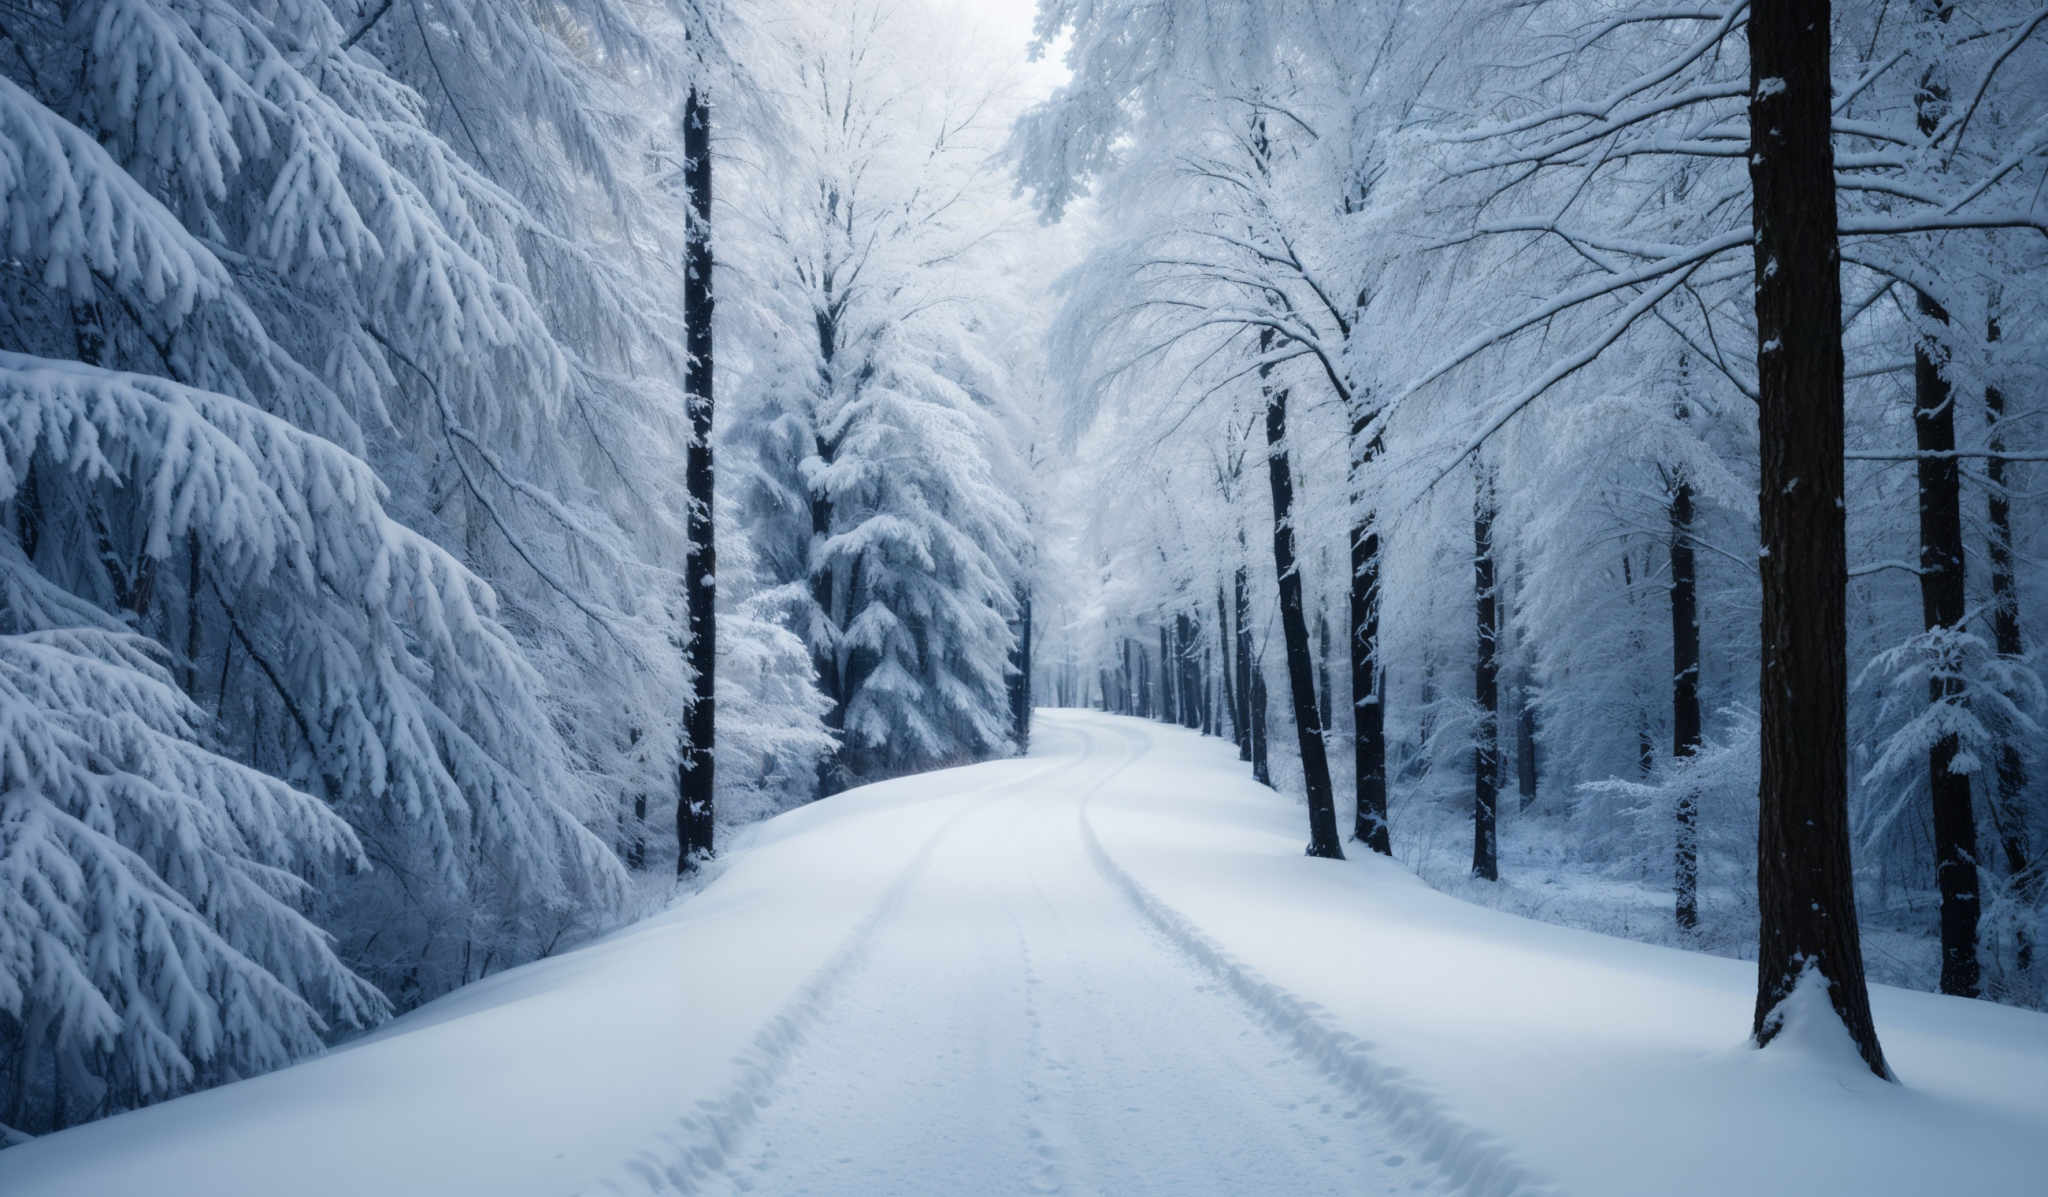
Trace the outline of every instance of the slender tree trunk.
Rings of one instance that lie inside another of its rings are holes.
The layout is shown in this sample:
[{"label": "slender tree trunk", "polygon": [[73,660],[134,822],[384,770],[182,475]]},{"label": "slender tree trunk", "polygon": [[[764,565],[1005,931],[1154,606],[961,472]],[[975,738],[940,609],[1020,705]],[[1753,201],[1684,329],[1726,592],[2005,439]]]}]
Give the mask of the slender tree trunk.
[{"label": "slender tree trunk", "polygon": [[1519,809],[1526,811],[1536,803],[1539,793],[1538,729],[1534,688],[1530,680],[1531,670],[1524,664],[1519,672],[1517,687],[1516,751]]},{"label": "slender tree trunk", "polygon": [[[1033,616],[1031,587],[1027,584],[1018,588],[1019,628],[1014,649],[1013,665],[1015,672],[1011,688],[1013,736],[1020,753],[1028,750],[1032,711]],[[1106,710],[1108,705],[1109,686],[1107,670],[1102,672],[1102,690]]]},{"label": "slender tree trunk", "polygon": [[1308,803],[1311,836],[1306,851],[1309,856],[1338,859],[1344,858],[1336,823],[1332,788],[1319,720],[1309,633],[1303,607],[1303,586],[1298,567],[1292,517],[1293,484],[1290,471],[1286,431],[1288,392],[1283,388],[1268,388],[1266,414],[1269,472],[1274,514],[1274,555],[1294,717],[1296,723]]},{"label": "slender tree trunk", "polygon": [[1215,682],[1215,653],[1210,646],[1204,644],[1200,646],[1201,660],[1202,720],[1201,732],[1205,735],[1217,735],[1220,725]]},{"label": "slender tree trunk", "polygon": [[704,96],[693,86],[686,96],[684,112],[685,182],[689,198],[691,223],[687,238],[684,304],[686,346],[689,356],[685,392],[692,435],[685,461],[689,544],[685,568],[692,691],[687,709],[677,816],[679,873],[688,871],[699,856],[714,852],[716,613],[716,558],[713,444],[714,390],[713,358],[714,270],[711,234],[712,166],[709,111]]},{"label": "slender tree trunk", "polygon": [[1200,729],[1204,721],[1204,697],[1201,662],[1196,653],[1199,629],[1195,621],[1184,612],[1175,616],[1175,633],[1178,646],[1181,701],[1180,724],[1190,729]]},{"label": "slender tree trunk", "polygon": [[[1984,392],[1989,444],[1993,455],[1987,459],[1989,538],[1988,555],[1994,604],[1992,614],[1995,651],[2013,660],[2024,656],[2025,648],[2019,617],[2018,597],[2013,558],[2013,537],[2010,496],[2006,488],[2008,461],[2000,454],[2005,446],[2002,424],[2005,414],[2005,398],[2000,389],[1993,385]],[[2015,880],[2015,894],[2028,909],[2037,904],[2045,881],[2039,870],[2030,871],[2031,856],[2024,800],[2028,779],[2025,762],[2016,739],[2009,734],[2001,742],[1996,772],[1996,800],[1991,809],[2009,875]],[[2015,964],[2020,975],[2031,973],[2035,943],[2032,929],[2023,919],[2016,935]],[[1986,339],[1994,343],[2002,339],[1997,310],[1998,298],[1993,295]]]},{"label": "slender tree trunk", "polygon": [[1365,469],[1380,455],[1380,440],[1368,434],[1371,416],[1361,405],[1352,412],[1350,432],[1352,526],[1350,532],[1350,572],[1348,609],[1350,686],[1352,704],[1355,807],[1353,838],[1381,855],[1391,855],[1386,768],[1385,709],[1382,699],[1378,658],[1380,545],[1376,521],[1367,507],[1363,486]]},{"label": "slender tree trunk", "polygon": [[1162,722],[1177,723],[1179,714],[1177,686],[1179,679],[1167,624],[1161,623],[1158,629],[1159,662],[1158,679],[1159,706],[1157,716]]},{"label": "slender tree trunk", "polygon": [[1317,683],[1319,727],[1326,732],[1333,726],[1334,711],[1330,669],[1330,638],[1329,623],[1325,606],[1318,601],[1315,625],[1315,659]]},{"label": "slender tree trunk", "polygon": [[[1923,337],[1915,346],[1915,411],[1920,539],[1920,584],[1925,628],[1930,632],[1958,628],[1965,614],[1965,566],[1960,513],[1960,473],[1956,459],[1952,392],[1935,359],[1936,347]],[[1939,922],[1942,947],[1941,992],[1976,997],[1980,988],[1977,943],[1980,906],[1970,777],[1952,768],[1960,743],[1953,733],[1938,740],[1929,751],[1929,782],[1933,805],[1935,863],[1941,903]],[[1937,676],[1928,683],[1931,703],[1960,702],[1963,686],[1959,678]],[[1917,293],[1920,314],[1939,325],[1947,324],[1947,313],[1928,294]]]},{"label": "slender tree trunk", "polygon": [[[1519,809],[1526,811],[1536,803],[1539,795],[1539,735],[1533,646],[1520,642],[1518,637],[1517,649],[1518,663],[1516,689],[1516,754]],[[1517,572],[1517,600],[1521,599],[1523,576]]]},{"label": "slender tree trunk", "polygon": [[1154,701],[1152,677],[1149,659],[1149,651],[1145,645],[1134,640],[1138,675],[1138,701],[1136,714],[1142,718],[1152,718],[1154,714]]},{"label": "slender tree trunk", "polygon": [[1233,739],[1240,747],[1240,759],[1244,759],[1246,747],[1242,705],[1233,675],[1231,625],[1222,584],[1219,579],[1216,596],[1217,626],[1217,657],[1224,710],[1229,722]]},{"label": "slender tree trunk", "polygon": [[[1242,718],[1238,733],[1239,759],[1250,763],[1255,757],[1255,742],[1262,745],[1264,720],[1263,695],[1256,707],[1253,700],[1253,687],[1261,685],[1253,657],[1253,639],[1250,623],[1250,594],[1247,568],[1242,562],[1245,546],[1240,532],[1240,563],[1233,572],[1233,600],[1237,681],[1237,707]],[[1258,780],[1266,782],[1262,746],[1257,754],[1260,764],[1254,771]]]},{"label": "slender tree trunk", "polygon": [[1826,980],[1828,998],[1873,1074],[1890,1077],[1869,1008],[1851,870],[1847,807],[1843,364],[1830,79],[1830,7],[1827,0],[1752,0],[1750,10],[1751,87],[1750,116],[1755,309],[1758,327],[1762,627],[1758,989],[1752,1028],[1755,1042],[1766,1047],[1783,1027],[1781,1006],[1808,969]]},{"label": "slender tree trunk", "polygon": [[[1699,697],[1700,651],[1693,530],[1693,490],[1681,472],[1674,481],[1669,508],[1670,599],[1673,652],[1672,696],[1673,706],[1673,754],[1680,762],[1695,756],[1700,746],[1702,729]],[[1674,881],[1676,923],[1681,930],[1690,930],[1698,924],[1698,853],[1697,796],[1689,777],[1677,803]]]},{"label": "slender tree trunk", "polygon": [[1495,508],[1491,476],[1482,468],[1476,480],[1474,531],[1474,555],[1477,639],[1475,667],[1475,698],[1479,713],[1473,757],[1474,811],[1473,876],[1493,882],[1499,878],[1496,824],[1499,771],[1498,726],[1499,687],[1497,650],[1499,626],[1493,535]]},{"label": "slender tree trunk", "polygon": [[[1637,737],[1639,774],[1647,779],[1654,771],[1656,758],[1655,744],[1649,721],[1648,697],[1637,692]],[[1631,613],[1632,626],[1637,600],[1634,585],[1632,561],[1625,549],[1621,557],[1622,574],[1627,602]],[[1633,658],[1640,659],[1647,650],[1639,629],[1630,631],[1629,648]]]}]

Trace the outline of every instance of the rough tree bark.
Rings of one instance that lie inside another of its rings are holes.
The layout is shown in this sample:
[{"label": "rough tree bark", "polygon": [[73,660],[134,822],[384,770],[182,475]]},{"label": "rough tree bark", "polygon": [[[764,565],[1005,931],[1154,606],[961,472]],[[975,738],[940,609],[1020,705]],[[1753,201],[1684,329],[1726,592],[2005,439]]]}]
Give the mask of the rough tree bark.
[{"label": "rough tree bark", "polygon": [[709,106],[701,92],[693,86],[686,96],[683,120],[686,186],[690,208],[684,284],[685,334],[688,356],[685,394],[692,435],[685,461],[689,545],[685,566],[686,606],[689,635],[688,658],[693,674],[678,783],[678,873],[689,871],[698,857],[714,852],[716,614],[716,566],[713,435],[713,322],[715,301],[711,231],[712,173]]},{"label": "rough tree bark", "polygon": [[1315,659],[1309,645],[1309,620],[1301,607],[1300,567],[1294,556],[1294,479],[1288,468],[1286,441],[1286,387],[1268,387],[1266,394],[1266,465],[1274,494],[1274,574],[1280,578],[1280,634],[1286,643],[1286,672],[1294,709],[1294,733],[1300,745],[1300,769],[1309,797],[1309,855],[1341,862],[1344,847],[1337,835],[1337,809],[1329,781],[1329,758],[1323,754],[1323,732],[1315,707]]},{"label": "rough tree bark", "polygon": [[[1695,756],[1700,746],[1702,729],[1699,696],[1700,648],[1693,535],[1694,493],[1682,470],[1674,476],[1669,507],[1670,604],[1672,637],[1673,756],[1681,761]],[[1678,928],[1688,931],[1698,925],[1698,851],[1697,796],[1689,781],[1677,800],[1674,872],[1675,917]]]},{"label": "rough tree bark", "polygon": [[[1243,717],[1239,732],[1239,759],[1251,763],[1255,758],[1255,743],[1262,746],[1264,720],[1263,695],[1256,707],[1253,701],[1253,687],[1261,685],[1253,659],[1253,640],[1250,624],[1250,599],[1247,567],[1241,562],[1233,572],[1233,601],[1238,710]],[[1258,765],[1253,772],[1259,781],[1266,782],[1262,747],[1257,754]],[[1240,560],[1246,547],[1240,532]]]},{"label": "rough tree bark", "polygon": [[1751,62],[1750,126],[1755,309],[1758,327],[1762,640],[1758,986],[1751,1033],[1765,1047],[1783,1027],[1781,1006],[1809,969],[1826,981],[1828,998],[1873,1074],[1889,1077],[1869,1007],[1853,888],[1847,818],[1843,365],[1830,80],[1830,6],[1827,0],[1751,0],[1749,27]]},{"label": "rough tree bark", "polygon": [[1269,471],[1274,517],[1273,543],[1283,635],[1288,665],[1293,712],[1296,723],[1309,811],[1310,833],[1307,855],[1342,860],[1343,854],[1335,816],[1333,793],[1318,713],[1314,681],[1315,668],[1303,605],[1303,588],[1298,566],[1292,520],[1293,488],[1286,437],[1288,390],[1269,386],[1266,397],[1266,423]]},{"label": "rough tree bark", "polygon": [[[1032,671],[1033,665],[1032,588],[1027,584],[1018,588],[1019,616],[1019,629],[1012,656],[1013,675],[1010,690],[1013,736],[1020,752],[1028,750],[1032,710]],[[1109,707],[1110,685],[1108,674],[1105,669],[1100,677],[1105,710]]]},{"label": "rough tree bark", "polygon": [[1248,756],[1243,712],[1232,664],[1233,639],[1224,590],[1219,579],[1216,597],[1217,627],[1217,656],[1224,712],[1230,724],[1233,740],[1239,747],[1241,761]]},{"label": "rough tree bark", "polygon": [[[1924,336],[1915,342],[1915,422],[1920,540],[1919,579],[1925,629],[1930,632],[1958,628],[1965,614],[1965,563],[1961,529],[1960,470],[1956,459],[1952,393],[1935,357],[1936,347]],[[1975,830],[1970,777],[1951,768],[1960,745],[1956,735],[1946,735],[1929,748],[1928,774],[1932,804],[1936,874],[1940,895],[1941,993],[1974,997],[1980,991],[1977,943],[1980,908]],[[1958,677],[1935,677],[1928,682],[1930,703],[1959,702],[1963,686]],[[1936,325],[1947,325],[1947,312],[1923,291],[1917,294],[1920,313]]]},{"label": "rough tree bark", "polygon": [[1473,755],[1474,823],[1473,877],[1490,881],[1499,879],[1496,825],[1499,772],[1498,724],[1498,600],[1493,540],[1495,509],[1491,477],[1482,467],[1476,480],[1474,516],[1474,563],[1477,646],[1474,677],[1478,716]]},{"label": "rough tree bark", "polygon": [[[1330,659],[1330,640],[1329,623],[1325,606],[1318,601],[1315,624],[1315,656],[1318,702],[1318,725],[1327,733],[1334,723],[1333,690],[1329,665]],[[1327,559],[1321,563],[1327,567]]]},{"label": "rough tree bark", "polygon": [[1363,473],[1381,451],[1381,441],[1368,433],[1372,415],[1361,405],[1353,410],[1350,425],[1352,527],[1350,531],[1350,576],[1348,609],[1350,685],[1352,702],[1355,809],[1353,838],[1379,854],[1391,855],[1386,776],[1385,711],[1378,682],[1380,537],[1363,491]]},{"label": "rough tree bark", "polygon": [[[2006,483],[2008,462],[2001,454],[2005,446],[2002,425],[2006,410],[2004,394],[1992,385],[1984,391],[1989,447],[1993,455],[1987,459],[1989,541],[1988,554],[1993,605],[1994,648],[2002,657],[2019,658],[2026,652],[2019,617],[2018,596],[2014,569],[2011,505]],[[2016,894],[2028,908],[2038,902],[2045,879],[2040,870],[2028,870],[2032,859],[2023,800],[2027,785],[2027,769],[2018,743],[2010,734],[2001,743],[1996,772],[1996,800],[1991,808],[2009,876],[2017,879]],[[2023,923],[2017,932],[2015,963],[2020,975],[2031,973],[2035,945],[2032,930]],[[1987,341],[1999,342],[2001,333],[1994,294],[1987,326]]]},{"label": "rough tree bark", "polygon": [[1159,654],[1160,662],[1158,672],[1159,683],[1158,690],[1160,698],[1158,717],[1162,722],[1175,723],[1179,722],[1179,686],[1180,678],[1172,648],[1171,637],[1167,626],[1163,622],[1158,629]]}]

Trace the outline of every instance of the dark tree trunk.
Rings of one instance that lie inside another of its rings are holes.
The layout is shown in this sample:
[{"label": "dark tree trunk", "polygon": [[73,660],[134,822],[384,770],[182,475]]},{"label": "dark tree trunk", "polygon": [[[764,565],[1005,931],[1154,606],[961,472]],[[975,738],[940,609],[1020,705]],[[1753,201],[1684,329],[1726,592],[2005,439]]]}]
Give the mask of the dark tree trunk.
[{"label": "dark tree trunk", "polygon": [[1272,787],[1269,754],[1268,688],[1263,675],[1263,656],[1255,658],[1250,688],[1252,757],[1251,761],[1254,781]]},{"label": "dark tree trunk", "polygon": [[1177,723],[1179,717],[1178,672],[1172,649],[1170,634],[1166,625],[1162,623],[1158,630],[1159,657],[1158,686],[1160,701],[1157,716],[1162,722]]},{"label": "dark tree trunk", "polygon": [[1219,580],[1216,597],[1217,625],[1217,656],[1224,712],[1228,719],[1233,739],[1239,746],[1241,761],[1247,754],[1242,706],[1233,673],[1231,625],[1223,587]]},{"label": "dark tree trunk", "polygon": [[[2005,397],[1995,385],[1984,392],[1991,456],[1987,459],[1989,538],[1988,555],[1993,606],[1994,649],[2002,656],[2016,660],[2024,655],[2013,554],[2013,538],[2010,496],[2006,488],[2008,461],[2000,454],[2005,447],[2002,424],[2005,414]],[[2037,905],[2045,878],[2038,872],[2028,872],[2031,857],[2024,799],[2027,783],[2026,765],[2019,746],[2009,732],[2001,743],[1996,772],[1996,801],[1991,808],[2009,876],[2016,878],[2016,894],[2027,909]],[[2034,952],[2034,934],[2023,920],[2016,934],[2015,966],[2023,976],[2031,971]],[[1986,336],[1992,343],[2002,339],[1995,295]]]},{"label": "dark tree trunk", "polygon": [[[1233,600],[1237,681],[1237,709],[1242,718],[1238,726],[1239,759],[1248,762],[1255,760],[1255,743],[1262,745],[1264,719],[1263,694],[1256,706],[1253,700],[1253,689],[1261,685],[1253,657],[1253,640],[1250,624],[1250,598],[1247,567],[1239,563],[1233,574]],[[1256,754],[1260,765],[1254,771],[1259,781],[1266,781],[1263,751],[1261,746]],[[1240,556],[1245,548],[1240,535]]]},{"label": "dark tree trunk", "polygon": [[[1215,706],[1215,688],[1213,680],[1214,655],[1212,648],[1198,640],[1194,650],[1197,654],[1201,698],[1200,715],[1200,731],[1204,736],[1215,734],[1218,722]],[[1199,638],[1199,627],[1196,633]]]},{"label": "dark tree trunk", "polygon": [[[1952,393],[1934,357],[1937,348],[1924,336],[1915,345],[1915,411],[1920,540],[1920,588],[1926,630],[1957,629],[1965,614],[1965,566],[1960,513],[1960,473],[1956,459]],[[1960,743],[1950,734],[1937,741],[1928,752],[1936,871],[1941,903],[1939,922],[1942,947],[1941,992],[1974,998],[1980,989],[1977,947],[1979,911],[1976,841],[1970,777],[1951,768]],[[1961,700],[1962,682],[1955,677],[1936,677],[1929,682],[1930,702],[1951,703]],[[1947,313],[1930,296],[1918,293],[1920,314],[1939,325],[1947,325]]]},{"label": "dark tree trunk", "polygon": [[[1529,810],[1539,798],[1539,734],[1533,646],[1518,641],[1516,747],[1517,778],[1520,810]],[[1520,600],[1522,578],[1518,573],[1517,596]]]},{"label": "dark tree trunk", "polygon": [[[1014,738],[1019,752],[1028,751],[1032,710],[1032,643],[1033,639],[1032,616],[1032,589],[1026,584],[1018,589],[1019,613],[1019,627],[1013,651],[1013,673],[1010,696]],[[1110,691],[1108,674],[1105,669],[1102,673],[1102,691],[1106,710]]]},{"label": "dark tree trunk", "polygon": [[1327,614],[1323,604],[1318,602],[1315,626],[1315,657],[1317,684],[1319,727],[1326,732],[1333,726],[1334,712],[1330,668],[1330,635]]},{"label": "dark tree trunk", "polygon": [[683,120],[686,186],[690,207],[684,286],[685,334],[689,357],[685,392],[692,435],[685,461],[687,503],[686,605],[689,635],[688,658],[693,674],[679,780],[677,819],[679,873],[690,870],[697,858],[714,852],[716,613],[716,561],[713,445],[714,389],[713,360],[714,271],[711,235],[712,165],[708,103],[694,86],[686,97]]},{"label": "dark tree trunk", "polygon": [[1869,1007],[1853,888],[1847,820],[1846,673],[1843,376],[1839,266],[1831,128],[1830,7],[1826,0],[1752,0],[1750,11],[1751,86],[1750,117],[1755,311],[1758,329],[1762,629],[1758,988],[1752,1036],[1766,1047],[1783,1026],[1780,1007],[1808,968],[1825,978],[1829,999],[1872,1072],[1889,1077]]},{"label": "dark tree trunk", "polygon": [[1477,479],[1474,524],[1474,555],[1477,639],[1475,666],[1475,696],[1478,712],[1473,761],[1474,811],[1474,842],[1472,874],[1481,880],[1498,880],[1496,821],[1499,771],[1498,724],[1499,695],[1497,650],[1499,626],[1495,561],[1493,548],[1494,500],[1491,477],[1482,469]]},{"label": "dark tree trunk", "polygon": [[[1681,473],[1673,486],[1669,510],[1670,599],[1673,654],[1672,694],[1673,708],[1673,756],[1681,761],[1696,755],[1701,743],[1701,716],[1699,698],[1700,650],[1693,529],[1693,490]],[[1698,866],[1697,796],[1689,778],[1677,801],[1674,882],[1676,924],[1684,931],[1698,926],[1697,874]]]},{"label": "dark tree trunk", "polygon": [[1334,859],[1344,858],[1336,823],[1332,788],[1318,714],[1314,677],[1315,669],[1303,605],[1303,586],[1298,567],[1292,519],[1293,484],[1290,471],[1286,432],[1288,392],[1280,387],[1267,389],[1266,425],[1274,519],[1273,543],[1283,635],[1287,658],[1291,693],[1307,796],[1311,837],[1306,850],[1310,856]]},{"label": "dark tree trunk", "polygon": [[1154,713],[1153,689],[1148,649],[1141,643],[1133,640],[1137,665],[1137,707],[1135,714],[1143,718],[1152,718]]},{"label": "dark tree trunk", "polygon": [[1536,803],[1539,793],[1538,731],[1534,688],[1530,680],[1530,671],[1525,664],[1519,675],[1517,689],[1516,750],[1519,809],[1526,811]]},{"label": "dark tree trunk", "polygon": [[1190,729],[1200,728],[1205,720],[1201,662],[1196,653],[1199,628],[1185,612],[1175,616],[1175,635],[1178,648],[1178,663],[1180,702],[1180,724]]},{"label": "dark tree trunk", "polygon": [[1355,809],[1353,837],[1381,855],[1391,855],[1386,768],[1385,708],[1382,702],[1378,659],[1380,546],[1377,526],[1363,492],[1363,472],[1380,454],[1380,440],[1367,434],[1371,415],[1360,408],[1353,412],[1350,430],[1352,527],[1350,533],[1350,574],[1348,611],[1350,687],[1352,703]]}]

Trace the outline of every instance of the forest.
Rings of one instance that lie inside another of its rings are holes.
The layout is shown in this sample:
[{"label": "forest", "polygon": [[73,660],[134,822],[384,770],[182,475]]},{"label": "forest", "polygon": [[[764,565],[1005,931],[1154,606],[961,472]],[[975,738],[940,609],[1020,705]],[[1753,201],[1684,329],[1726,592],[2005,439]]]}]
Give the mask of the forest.
[{"label": "forest", "polygon": [[[1975,1000],[2010,1042],[2047,1059],[2048,800],[2042,652],[2048,530],[2048,20],[2038,0],[1659,0],[0,0],[0,1149],[0,1174],[84,1124],[311,1061],[360,1060],[439,1010],[739,900],[857,906],[843,875],[913,848],[912,834],[820,826],[1041,759],[1073,761],[1075,810],[988,835],[955,897],[1067,854],[1274,1027],[1319,1027],[1311,964],[1263,963],[1199,904],[1257,890],[1218,853],[1201,885],[1150,881],[1088,802],[1147,785],[1173,818],[1200,818],[1211,787],[1294,828],[1286,877],[1423,885],[1464,906],[1743,963],[1726,1043],[1845,1036],[1862,1081],[1914,1083],[1885,1047],[1894,988]],[[976,838],[946,823],[807,986],[757,1000],[828,1027],[900,915]],[[1423,1151],[1448,1191],[1552,1192],[1485,1146]],[[1488,1125],[1457,1093],[1357,1082],[1397,1139],[1419,1108]],[[674,947],[682,983],[751,1007],[737,957]],[[840,913],[763,915],[753,938],[796,953]],[[1018,940],[1032,985],[1046,927],[1007,907],[984,930]],[[710,1192],[727,1159],[665,1167],[653,1191]],[[837,844],[748,889],[802,829]],[[1938,1039],[1942,1006],[1912,1006],[1903,1039]],[[801,1073],[769,1035],[751,1068]],[[699,1010],[672,1033],[724,1045]]]}]

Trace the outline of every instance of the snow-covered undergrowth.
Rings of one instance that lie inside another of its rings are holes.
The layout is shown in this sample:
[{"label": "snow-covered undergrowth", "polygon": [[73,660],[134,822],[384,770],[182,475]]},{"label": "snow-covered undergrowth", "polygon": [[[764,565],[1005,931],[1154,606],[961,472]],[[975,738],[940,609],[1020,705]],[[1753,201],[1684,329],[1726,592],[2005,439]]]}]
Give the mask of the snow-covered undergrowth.
[{"label": "snow-covered undergrowth", "polygon": [[[1757,915],[1753,872],[1710,861],[1700,881],[1700,924],[1687,933],[1675,925],[1669,858],[1659,857],[1650,870],[1598,859],[1586,852],[1584,830],[1569,814],[1541,805],[1524,814],[1503,810],[1499,830],[1501,880],[1488,883],[1471,877],[1471,812],[1429,803],[1401,804],[1396,796],[1395,857],[1433,888],[1464,900],[1542,922],[1746,961],[1754,960]],[[1892,888],[1858,895],[1866,969],[1872,982],[1933,992],[1940,970],[1937,897],[1932,891]],[[1993,991],[1997,1001],[2038,1009],[2048,995],[2011,982]]]}]

